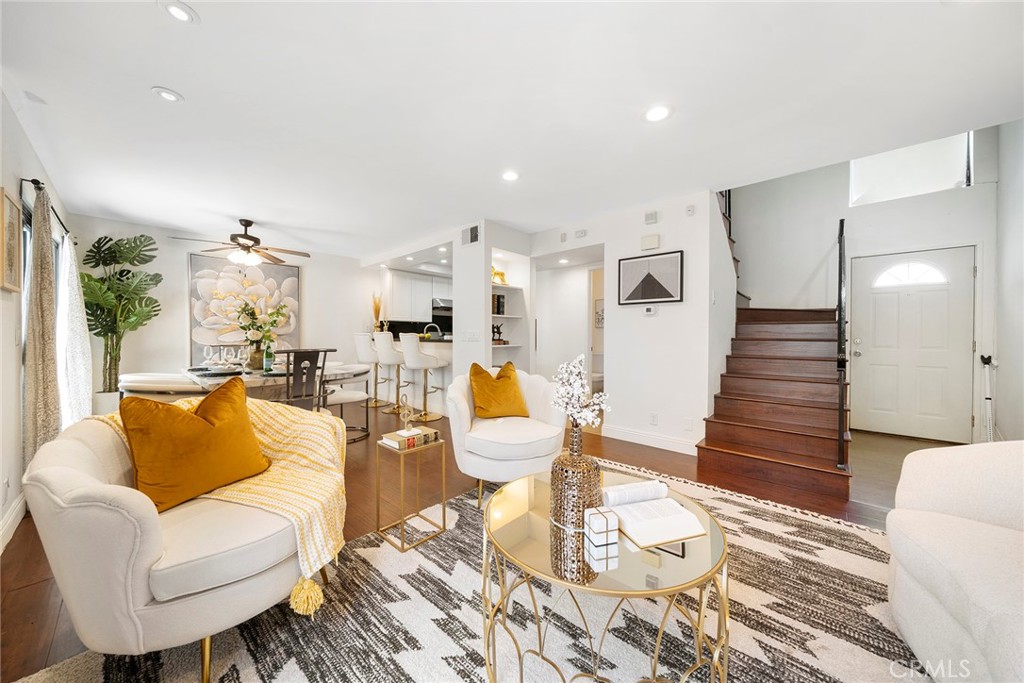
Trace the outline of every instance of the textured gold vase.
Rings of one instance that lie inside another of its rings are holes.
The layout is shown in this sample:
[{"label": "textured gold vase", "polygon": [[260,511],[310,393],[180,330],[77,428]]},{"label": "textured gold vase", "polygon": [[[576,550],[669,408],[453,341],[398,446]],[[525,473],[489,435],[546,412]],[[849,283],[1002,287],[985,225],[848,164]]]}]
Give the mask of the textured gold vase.
[{"label": "textured gold vase", "polygon": [[571,429],[569,449],[563,451],[552,463],[550,484],[551,520],[560,527],[569,530],[582,530],[584,509],[600,506],[602,502],[601,479],[599,466],[596,460],[582,453],[582,429],[575,424]]},{"label": "textured gold vase", "polygon": [[550,547],[552,568],[555,575],[563,580],[582,585],[586,585],[594,581],[598,575],[586,561],[584,545],[585,538],[582,532],[568,531],[551,522],[550,527],[551,540]]}]

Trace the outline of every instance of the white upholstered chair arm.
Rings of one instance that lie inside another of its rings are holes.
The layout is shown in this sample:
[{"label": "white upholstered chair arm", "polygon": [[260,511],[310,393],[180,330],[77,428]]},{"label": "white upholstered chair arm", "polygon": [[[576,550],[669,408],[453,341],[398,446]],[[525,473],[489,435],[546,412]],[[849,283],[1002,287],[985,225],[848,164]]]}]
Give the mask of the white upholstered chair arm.
[{"label": "white upholstered chair arm", "polygon": [[465,437],[472,424],[473,410],[469,401],[469,383],[467,375],[458,375],[453,381],[446,393],[446,404],[452,438],[452,447],[457,459],[465,452]]},{"label": "white upholstered chair arm", "polygon": [[936,512],[1019,530],[1024,528],[1024,497],[1021,490],[1021,482],[1024,478],[1024,441],[1006,441],[959,446],[927,449],[914,452],[905,457],[895,497],[896,508]]},{"label": "white upholstered chair arm", "polygon": [[82,472],[64,467],[30,468],[23,481],[24,490],[52,570],[62,591],[74,625],[85,646],[101,652],[131,654],[144,652],[143,633],[134,611],[154,600],[149,583],[150,569],[162,554],[162,534],[154,504],[146,495],[132,488],[104,483]]}]

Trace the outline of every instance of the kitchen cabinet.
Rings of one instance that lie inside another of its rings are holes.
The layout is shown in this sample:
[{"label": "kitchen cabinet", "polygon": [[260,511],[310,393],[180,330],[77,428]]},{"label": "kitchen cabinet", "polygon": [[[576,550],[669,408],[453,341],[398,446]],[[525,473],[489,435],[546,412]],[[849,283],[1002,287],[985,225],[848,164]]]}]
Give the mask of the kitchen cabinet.
[{"label": "kitchen cabinet", "polygon": [[452,280],[449,278],[434,276],[432,279],[432,293],[433,298],[450,299],[452,298]]},{"label": "kitchen cabinet", "polygon": [[387,315],[387,319],[429,323],[432,317],[433,282],[430,276],[400,271],[393,271],[391,275],[390,309]]}]

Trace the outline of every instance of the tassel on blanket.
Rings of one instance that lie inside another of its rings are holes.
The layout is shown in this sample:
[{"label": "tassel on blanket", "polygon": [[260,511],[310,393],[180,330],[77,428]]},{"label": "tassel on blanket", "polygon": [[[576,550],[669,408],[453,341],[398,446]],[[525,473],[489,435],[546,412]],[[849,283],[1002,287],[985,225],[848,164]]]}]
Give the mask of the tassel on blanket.
[{"label": "tassel on blanket", "polygon": [[302,577],[291,592],[289,604],[293,611],[301,615],[312,616],[320,607],[324,601],[324,596],[321,587],[314,581],[308,578]]}]

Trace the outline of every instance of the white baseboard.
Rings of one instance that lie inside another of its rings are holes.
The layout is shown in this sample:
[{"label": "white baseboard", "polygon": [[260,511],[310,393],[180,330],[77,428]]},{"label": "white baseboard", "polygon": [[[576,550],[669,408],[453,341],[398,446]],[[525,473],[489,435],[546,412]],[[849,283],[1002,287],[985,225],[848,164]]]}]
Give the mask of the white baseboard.
[{"label": "white baseboard", "polygon": [[2,519],[2,546],[4,549],[13,536],[19,524],[26,514],[26,503],[23,492],[19,494]]},{"label": "white baseboard", "polygon": [[652,433],[628,428],[606,425],[602,426],[602,436],[640,444],[693,456],[697,454],[695,441]]}]

